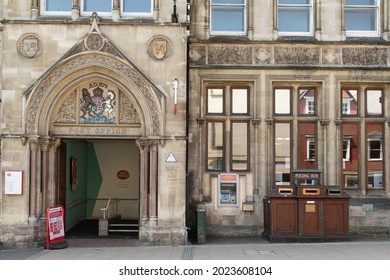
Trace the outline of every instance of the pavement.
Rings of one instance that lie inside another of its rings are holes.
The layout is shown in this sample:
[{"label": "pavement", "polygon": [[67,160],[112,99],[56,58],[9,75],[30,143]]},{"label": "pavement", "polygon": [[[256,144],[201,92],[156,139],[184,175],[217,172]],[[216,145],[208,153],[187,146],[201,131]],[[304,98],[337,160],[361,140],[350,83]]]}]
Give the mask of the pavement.
[{"label": "pavement", "polygon": [[208,239],[206,244],[195,244],[189,243],[182,246],[152,246],[144,244],[134,238],[127,239],[123,238],[86,238],[66,239],[67,247],[62,249],[49,250],[42,248],[10,250],[0,250],[0,260],[390,260],[390,237],[380,238],[355,238],[347,241],[311,243],[272,243],[260,238],[230,238]]}]

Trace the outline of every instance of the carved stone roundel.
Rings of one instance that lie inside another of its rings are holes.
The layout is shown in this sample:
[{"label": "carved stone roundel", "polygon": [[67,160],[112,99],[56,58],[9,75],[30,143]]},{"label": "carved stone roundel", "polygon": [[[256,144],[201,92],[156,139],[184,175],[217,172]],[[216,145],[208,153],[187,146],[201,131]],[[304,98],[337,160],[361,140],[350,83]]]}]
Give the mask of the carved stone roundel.
[{"label": "carved stone roundel", "polygon": [[17,49],[18,47],[18,52],[23,56],[27,58],[35,58],[41,55],[42,53],[42,42],[40,38],[37,35],[33,34],[28,34],[21,37],[18,42]]},{"label": "carved stone roundel", "polygon": [[102,37],[98,34],[90,34],[86,39],[85,44],[88,49],[93,50],[100,50],[103,46],[103,41]]},{"label": "carved stone roundel", "polygon": [[164,60],[171,55],[172,50],[172,46],[170,41],[166,38],[162,36],[158,36],[154,37],[149,41],[147,51],[150,57],[155,60],[159,61]]}]

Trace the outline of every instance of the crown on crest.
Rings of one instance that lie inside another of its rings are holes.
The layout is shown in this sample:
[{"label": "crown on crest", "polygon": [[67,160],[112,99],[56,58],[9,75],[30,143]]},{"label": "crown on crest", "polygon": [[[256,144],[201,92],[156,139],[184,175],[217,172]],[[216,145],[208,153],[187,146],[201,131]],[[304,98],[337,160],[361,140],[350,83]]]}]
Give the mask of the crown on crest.
[{"label": "crown on crest", "polygon": [[102,89],[99,87],[98,87],[93,90],[93,94],[96,96],[102,96],[103,94],[103,89]]}]

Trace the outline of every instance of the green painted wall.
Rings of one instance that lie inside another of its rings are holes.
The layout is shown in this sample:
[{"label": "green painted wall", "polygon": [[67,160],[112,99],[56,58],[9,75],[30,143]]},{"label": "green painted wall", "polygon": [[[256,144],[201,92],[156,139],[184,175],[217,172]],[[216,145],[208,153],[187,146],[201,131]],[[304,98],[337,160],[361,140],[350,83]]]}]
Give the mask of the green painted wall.
[{"label": "green painted wall", "polygon": [[93,215],[93,211],[96,203],[96,198],[98,198],[100,188],[103,180],[99,165],[96,154],[94,146],[92,143],[88,143],[87,146],[87,159],[88,157],[87,174],[88,179],[87,186],[87,197],[91,199],[89,199],[87,205],[87,217],[91,217]]},{"label": "green painted wall", "polygon": [[[66,198],[65,213],[66,217],[65,222],[65,227],[67,231],[81,221],[85,219],[87,211],[86,212],[87,189],[87,142],[80,140],[65,140],[67,150],[66,154],[67,154],[66,164],[67,164],[66,176],[67,180],[66,187]],[[72,157],[76,159],[77,162],[76,171],[77,176],[76,187],[72,189],[70,178],[70,171],[71,159]]]},{"label": "green painted wall", "polygon": [[[65,227],[67,231],[84,219],[101,217],[102,214],[100,208],[104,207],[106,203],[106,198],[120,198],[119,210],[122,217],[130,219],[138,219],[139,215],[139,151],[134,142],[96,141],[90,142],[82,140],[64,140],[67,148],[66,156],[67,160],[66,176],[67,180],[66,193]],[[72,157],[77,160],[77,165],[76,169],[77,177],[77,181],[76,188],[72,188],[70,180],[71,160]],[[130,174],[129,178],[123,180],[117,177],[117,172],[125,169]]]}]

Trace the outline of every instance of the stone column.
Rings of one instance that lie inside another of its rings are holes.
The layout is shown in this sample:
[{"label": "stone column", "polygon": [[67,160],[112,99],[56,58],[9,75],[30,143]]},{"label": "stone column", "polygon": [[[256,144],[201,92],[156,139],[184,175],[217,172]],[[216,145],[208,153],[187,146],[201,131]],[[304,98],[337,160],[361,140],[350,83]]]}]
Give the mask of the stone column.
[{"label": "stone column", "polygon": [[[319,136],[316,143],[322,143],[322,155],[323,157],[322,166],[320,166],[320,162],[318,161],[318,169],[323,170],[323,176],[321,177],[323,185],[335,184],[338,180],[339,177],[336,178],[336,181],[331,182],[329,175],[330,173],[330,166],[328,156],[328,133],[327,133],[330,122],[328,119],[324,119],[319,121],[322,128],[322,133],[321,138],[322,142],[320,142]],[[320,151],[320,147],[317,147],[317,151]],[[318,160],[319,160],[319,156],[318,155]],[[333,180],[335,179],[334,177]]]},{"label": "stone column", "polygon": [[274,171],[275,173],[275,167],[273,163],[274,161],[274,146],[273,144],[275,140],[273,134],[273,125],[274,123],[273,119],[266,119],[267,131],[267,138],[266,136],[267,141],[266,146],[267,144],[267,150],[266,159],[268,163],[267,163],[266,167],[267,173],[266,171],[267,177],[267,191],[271,191],[272,185],[274,181],[275,176]]},{"label": "stone column", "polygon": [[72,10],[71,14],[72,20],[78,20],[80,16],[80,9],[79,0],[72,0]]},{"label": "stone column", "polygon": [[39,144],[39,140],[38,137],[32,137],[34,138],[29,138],[28,140],[30,147],[30,197],[29,222],[32,223],[36,223],[37,221],[37,191],[38,193],[37,186],[37,153]]},{"label": "stone column", "polygon": [[112,15],[113,21],[118,21],[120,18],[120,9],[119,0],[113,0],[113,4]]},{"label": "stone column", "polygon": [[37,0],[32,0],[31,3],[31,12],[30,16],[32,20],[34,20],[38,18],[39,14],[39,1]]},{"label": "stone column", "polygon": [[47,207],[49,206],[48,188],[49,172],[49,150],[51,143],[51,138],[41,139],[42,164],[41,162],[42,176],[41,180],[42,184],[42,200],[43,216],[45,216]]},{"label": "stone column", "polygon": [[141,154],[141,166],[140,174],[141,172],[140,189],[140,217],[143,222],[148,221],[149,219],[149,159],[150,155],[149,150],[150,152],[149,146],[146,141],[141,140],[136,142]]},{"label": "stone column", "polygon": [[157,214],[157,191],[158,183],[157,185],[158,180],[157,176],[158,164],[158,145],[154,142],[151,147],[150,156],[150,209],[150,221],[156,224],[158,215]]}]

